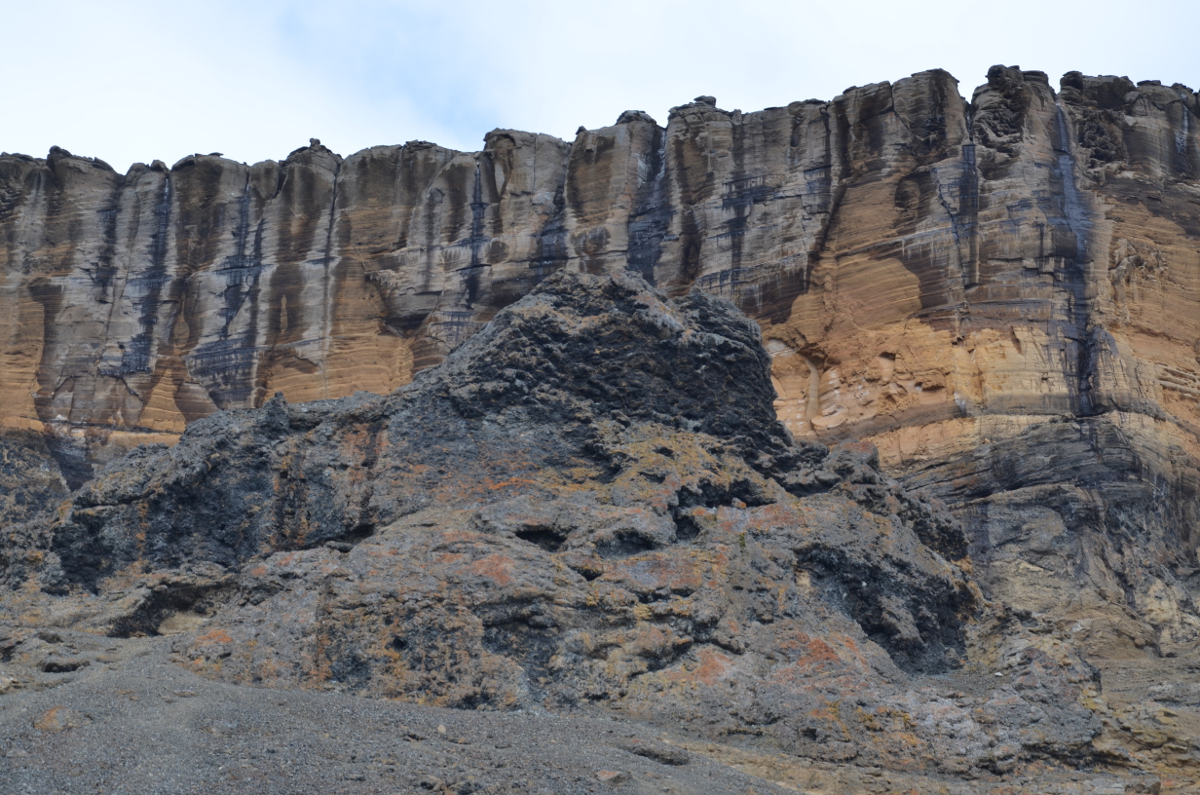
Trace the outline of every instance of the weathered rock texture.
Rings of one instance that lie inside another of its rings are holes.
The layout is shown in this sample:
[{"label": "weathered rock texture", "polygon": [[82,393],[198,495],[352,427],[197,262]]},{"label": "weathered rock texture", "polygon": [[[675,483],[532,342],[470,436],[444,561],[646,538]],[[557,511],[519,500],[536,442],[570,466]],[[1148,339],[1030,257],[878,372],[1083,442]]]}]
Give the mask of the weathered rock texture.
[{"label": "weathered rock texture", "polygon": [[[665,130],[643,113],[627,112],[610,128],[581,132],[573,143],[510,130],[491,132],[481,153],[456,153],[423,142],[366,150],[343,160],[315,142],[281,162],[244,165],[205,155],[116,174],[104,164],[54,149],[46,160],[0,155],[0,399],[9,471],[41,472],[22,497],[0,502],[8,521],[22,521],[72,488],[124,449],[144,441],[174,441],[187,424],[223,408],[261,406],[278,390],[292,403],[397,388],[459,346],[501,310],[556,270],[638,274],[673,296],[695,289],[728,298],[758,322],[771,360],[777,416],[797,439],[874,441],[889,474],[942,497],[964,524],[978,583],[989,598],[1011,603],[1014,619],[1101,661],[1177,652],[1197,639],[1200,446],[1200,98],[1188,88],[1068,73],[1055,93],[1043,73],[997,66],[965,104],[952,77],[938,70],[756,113],[721,111],[709,97],[673,109]],[[354,522],[321,526],[320,537],[347,544],[373,522],[375,492],[338,487],[321,506],[357,505]],[[95,546],[79,552],[118,566],[132,554],[92,533],[79,518],[73,532]],[[293,525],[258,516],[238,555]],[[786,475],[749,457],[746,466],[790,489]]]},{"label": "weathered rock texture", "polygon": [[[73,495],[56,516],[32,523],[35,542],[5,565],[9,616],[27,608],[69,614],[73,625],[117,636],[179,632],[179,659],[197,671],[235,682],[285,687],[338,685],[356,693],[464,708],[574,708],[598,703],[640,718],[694,727],[710,737],[755,734],[791,755],[948,774],[1006,770],[1039,758],[1091,764],[1108,759],[1093,743],[1104,727],[1081,699],[1099,697],[1094,669],[1016,625],[981,644],[967,629],[984,605],[963,569],[966,538],[951,516],[880,473],[872,445],[795,443],[774,414],[769,362],[757,329],[728,303],[697,292],[671,302],[636,276],[558,274],[506,310],[436,367],[394,394],[294,405],[276,397],[260,410],[216,414],[191,426],[177,446],[136,450]],[[947,696],[922,683],[966,664],[969,645],[999,654],[968,693]]]},{"label": "weathered rock texture", "polygon": [[[863,431],[961,412],[952,393],[992,414],[1033,408],[1068,414],[1105,405],[1102,394],[1139,391],[1075,351],[1095,325],[1130,336],[1159,286],[1178,280],[1166,318],[1189,306],[1188,270],[1196,229],[1197,99],[1188,90],[1071,74],[1057,98],[1041,74],[997,67],[969,105],[961,103],[954,79],[940,70],[848,91],[831,102],[810,101],[748,114],[719,110],[708,99],[674,109],[665,131],[644,114],[627,112],[614,127],[581,132],[573,145],[542,135],[495,130],[480,153],[457,153],[424,142],[365,150],[344,160],[315,142],[280,163],[242,164],[202,155],[116,174],[105,164],[55,149],[45,161],[11,154],[0,159],[5,426],[49,432],[69,470],[71,450],[98,450],[171,435],[216,409],[259,406],[277,389],[295,401],[392,390],[428,366],[553,270],[634,270],[672,293],[694,285],[729,298],[762,323],[780,355],[802,357],[777,367],[784,419],[795,432],[819,432],[849,424]],[[865,365],[842,352],[849,327],[909,346],[863,353]],[[971,365],[965,343],[990,331],[1005,332],[983,344],[1010,353],[1005,367]],[[873,365],[873,375],[855,401],[838,397]],[[1194,343],[1196,330],[1173,327],[1175,337]]]},{"label": "weathered rock texture", "polygon": [[[933,485],[969,519],[992,586],[1021,588],[1039,609],[1078,598],[1132,608],[1155,627],[1147,637],[1112,614],[1108,627],[1140,644],[1190,636],[1196,624],[1182,576],[1195,568],[1200,400],[1200,134],[1198,97],[1185,87],[1067,74],[1057,95],[1042,73],[996,66],[968,104],[942,70],[850,90],[830,102],[808,101],[748,114],[719,110],[707,96],[673,110],[665,130],[639,111],[568,143],[542,135],[494,130],[481,153],[454,152],[423,142],[364,150],[344,160],[315,142],[281,162],[246,165],[201,155],[115,174],[106,164],[54,150],[47,159],[0,156],[0,423],[12,432],[41,435],[69,485],[78,486],[102,462],[137,442],[173,441],[188,423],[220,409],[257,406],[278,390],[294,402],[400,387],[552,271],[635,272],[673,294],[694,286],[731,299],[760,323],[773,363],[779,416],[797,437],[872,439],[889,469],[910,482]],[[42,491],[40,506],[62,495],[57,487]],[[1083,597],[1067,574],[1091,583]]]}]

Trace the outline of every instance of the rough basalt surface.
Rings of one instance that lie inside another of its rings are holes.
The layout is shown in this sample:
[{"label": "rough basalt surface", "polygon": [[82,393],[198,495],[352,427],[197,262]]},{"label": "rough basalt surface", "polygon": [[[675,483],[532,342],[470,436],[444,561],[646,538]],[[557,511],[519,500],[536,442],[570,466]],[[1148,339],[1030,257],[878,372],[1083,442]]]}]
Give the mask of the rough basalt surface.
[{"label": "rough basalt surface", "polygon": [[[370,148],[343,159],[315,141],[278,163],[239,164],[208,154],[116,172],[103,163],[55,149],[45,158],[0,154],[0,427],[17,446],[32,438],[73,489],[136,443],[174,442],[186,426],[220,409],[262,406],[278,390],[292,403],[393,390],[461,344],[497,313],[556,270],[636,273],[673,296],[695,288],[730,299],[759,324],[772,361],[777,415],[797,438],[876,443],[885,469],[908,485],[930,487],[965,521],[984,590],[1037,613],[1083,616],[1095,651],[1108,655],[1193,641],[1200,626],[1191,576],[1197,568],[1200,346],[1200,99],[1184,85],[1067,73],[1056,93],[1044,73],[996,65],[965,103],[952,76],[939,69],[755,113],[722,110],[710,96],[673,108],[664,128],[642,112],[625,112],[612,127],[581,131],[573,142],[503,129],[490,132],[480,153],[455,152],[424,142]],[[5,520],[18,521],[62,495],[50,485],[0,503]]]},{"label": "rough basalt surface", "polygon": [[[997,646],[972,634],[972,627],[992,614],[965,572],[965,537],[948,513],[881,474],[871,445],[796,443],[774,417],[768,359],[753,325],[727,303],[698,292],[672,301],[636,277],[562,274],[511,306],[446,360],[394,394],[290,406],[278,397],[259,410],[216,414],[191,426],[177,446],[135,451],[71,496],[54,518],[26,524],[36,539],[6,570],[9,615],[69,615],[69,625],[118,637],[175,633],[176,661],[197,673],[234,683],[287,688],[325,688],[457,708],[606,710],[719,738],[752,734],[789,755],[939,774],[1001,773],[1038,759],[1093,764],[1108,757],[1093,745],[1103,726],[1081,699],[1098,697],[1096,672],[1062,645],[1035,638],[1014,621],[1000,679],[972,672],[969,656]],[[970,692],[947,690],[943,676],[962,676]]]},{"label": "rough basalt surface", "polygon": [[[0,154],[0,558],[6,577],[88,601],[128,581],[124,630],[100,607],[93,628],[132,634],[260,598],[246,595],[247,562],[281,552],[346,568],[410,517],[488,540],[474,552],[426,540],[430,562],[494,553],[602,584],[626,552],[700,566],[678,552],[732,524],[737,555],[707,563],[724,578],[777,527],[823,526],[831,536],[767,553],[761,570],[849,623],[904,677],[935,675],[957,655],[992,672],[1065,670],[1071,687],[1018,698],[1092,716],[1046,718],[1076,727],[987,744],[992,762],[965,750],[966,770],[1002,769],[1039,755],[1163,769],[1165,788],[1200,780],[1189,664],[1200,638],[1200,498],[1200,98],[1187,86],[1067,73],[1055,91],[1044,73],[997,65],[966,102],[942,70],[753,113],[721,110],[709,96],[673,109],[664,128],[639,111],[568,141],[513,131],[492,131],[480,153],[457,153],[420,141],[340,157],[314,142],[280,163],[236,164],[212,154],[115,173],[103,163],[54,149],[46,159]],[[625,362],[616,341],[575,332],[547,345],[557,286],[538,297],[526,340],[501,312],[557,272],[640,276],[665,314],[648,318]],[[482,628],[470,660],[518,659],[493,703],[641,703],[625,672],[568,682],[537,667],[568,652],[547,647],[536,666],[504,651],[500,631]],[[993,606],[982,613],[916,596],[926,554],[939,556]],[[415,674],[387,678],[371,654],[356,671],[420,698],[452,698]],[[221,668],[251,679],[278,665],[282,682],[310,677],[266,655],[240,662],[223,646]],[[697,361],[671,322],[745,346]],[[733,654],[692,615],[678,654]],[[759,328],[710,317],[700,293],[732,300]],[[875,520],[906,528],[900,558],[879,557]],[[823,748],[865,748],[858,733],[802,729]],[[181,573],[143,599],[135,570]],[[787,724],[745,707],[729,730]],[[137,443],[173,444],[173,450],[151,448],[87,483]],[[635,675],[648,683],[683,658],[666,656]],[[413,617],[434,621],[433,597],[410,603]],[[276,574],[280,583],[319,576],[320,567]],[[640,612],[685,596],[637,597]],[[729,604],[767,599],[744,583]],[[828,692],[878,692],[863,678]],[[740,383],[714,389],[708,369]],[[213,415],[223,409],[256,408],[258,415]],[[966,703],[993,690],[961,687]],[[268,608],[263,622],[301,614]],[[752,635],[743,614],[730,638]],[[460,608],[491,627],[473,601]],[[397,646],[395,666],[416,665]]]}]

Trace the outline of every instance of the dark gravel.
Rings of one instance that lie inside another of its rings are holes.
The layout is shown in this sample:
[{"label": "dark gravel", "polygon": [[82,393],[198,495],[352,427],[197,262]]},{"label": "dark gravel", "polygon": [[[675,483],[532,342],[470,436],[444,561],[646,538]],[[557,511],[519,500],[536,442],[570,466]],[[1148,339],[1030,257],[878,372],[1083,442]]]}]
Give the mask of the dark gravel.
[{"label": "dark gravel", "polygon": [[6,793],[100,793],[120,795],[245,793],[291,795],[298,793],[669,793],[784,792],[773,785],[662,741],[660,729],[630,722],[532,712],[503,713],[450,710],[325,692],[238,687],[197,677],[170,661],[169,638],[110,640],[75,633],[63,638],[93,663],[55,678],[5,666],[23,685],[0,697],[0,791]]}]

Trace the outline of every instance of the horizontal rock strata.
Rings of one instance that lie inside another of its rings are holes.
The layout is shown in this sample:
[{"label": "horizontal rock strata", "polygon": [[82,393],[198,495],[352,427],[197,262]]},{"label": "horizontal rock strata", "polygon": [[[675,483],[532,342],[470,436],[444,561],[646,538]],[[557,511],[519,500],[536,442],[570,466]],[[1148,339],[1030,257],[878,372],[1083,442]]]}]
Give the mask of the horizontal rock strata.
[{"label": "horizontal rock strata", "polygon": [[[478,153],[455,152],[422,142],[372,148],[343,159],[314,141],[279,163],[237,164],[213,155],[133,167],[127,175],[55,148],[46,159],[0,154],[0,425],[3,429],[0,512],[13,540],[37,536],[37,515],[137,443],[173,442],[219,409],[263,407],[283,426],[336,409],[294,405],[366,392],[388,394],[466,345],[485,324],[555,272],[637,275],[673,297],[694,291],[727,298],[757,322],[769,357],[775,414],[796,440],[834,445],[857,438],[877,445],[882,470],[945,501],[965,529],[962,545],[985,597],[1011,605],[1010,626],[1039,627],[1042,652],[1053,657],[1061,643],[1096,661],[1180,653],[1200,637],[1200,535],[1200,97],[1186,86],[1067,73],[1055,91],[1042,73],[997,65],[966,102],[951,75],[939,70],[753,113],[721,110],[709,96],[673,109],[664,128],[639,111],[567,141],[497,129]],[[309,536],[348,545],[399,517],[331,460],[311,518],[258,515],[211,552],[220,566]],[[95,484],[73,496],[60,588],[90,584],[82,571],[115,572],[148,552],[102,530],[133,504],[97,497]],[[771,463],[779,449],[774,435],[736,443],[739,460],[795,497],[822,484],[790,462]],[[569,461],[546,455],[494,463],[494,483]],[[261,503],[302,510],[261,473],[249,479]],[[192,532],[185,521],[156,542],[172,550]],[[199,497],[175,507],[180,516],[207,508]],[[179,470],[202,474],[180,447]],[[288,447],[261,452],[270,468]],[[523,388],[544,389],[540,371]],[[9,568],[36,565],[10,555]]]}]

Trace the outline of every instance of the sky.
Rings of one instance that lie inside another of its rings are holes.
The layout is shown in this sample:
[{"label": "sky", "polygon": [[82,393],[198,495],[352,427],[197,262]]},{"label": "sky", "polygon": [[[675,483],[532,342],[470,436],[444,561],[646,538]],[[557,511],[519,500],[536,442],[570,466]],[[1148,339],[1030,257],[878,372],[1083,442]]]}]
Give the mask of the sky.
[{"label": "sky", "polygon": [[573,139],[577,127],[606,127],[625,109],[645,110],[665,125],[669,108],[703,94],[716,96],[720,108],[750,111],[808,98],[831,99],[849,86],[896,80],[919,71],[943,67],[960,80],[960,91],[968,97],[993,63],[1046,71],[1054,87],[1069,69],[1200,87],[1200,3],[1195,0],[942,2],[834,1],[604,0],[600,2],[517,0],[342,0],[336,3],[301,0],[104,0],[0,0],[5,87],[0,104],[0,150],[44,157],[51,145],[104,160],[123,173],[134,162],[175,161],[189,154],[217,152],[240,162],[281,159],[314,136],[343,156],[373,145],[426,140],[469,152],[481,148],[484,134],[495,128],[513,128]]}]

